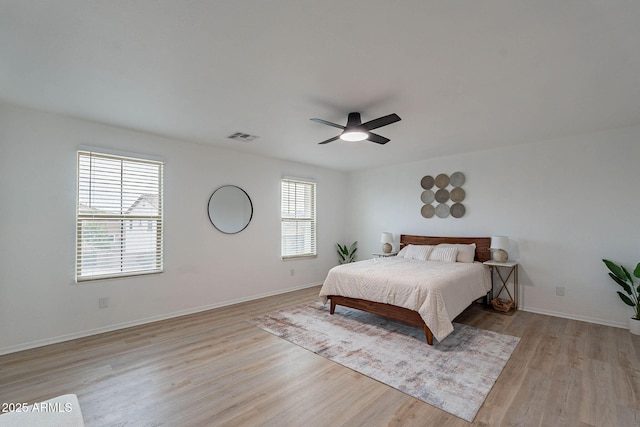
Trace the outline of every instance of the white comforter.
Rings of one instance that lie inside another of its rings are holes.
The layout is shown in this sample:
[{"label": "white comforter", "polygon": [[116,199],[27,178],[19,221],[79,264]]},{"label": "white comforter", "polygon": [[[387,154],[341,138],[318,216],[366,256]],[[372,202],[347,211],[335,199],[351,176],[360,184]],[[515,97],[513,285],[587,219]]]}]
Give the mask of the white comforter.
[{"label": "white comforter", "polygon": [[319,293],[323,303],[327,303],[327,296],[337,295],[390,304],[417,311],[430,329],[439,342],[453,331],[452,320],[474,301],[483,296],[491,289],[491,282],[489,268],[478,262],[468,263],[414,260],[394,257],[367,260],[338,266],[331,269]]}]

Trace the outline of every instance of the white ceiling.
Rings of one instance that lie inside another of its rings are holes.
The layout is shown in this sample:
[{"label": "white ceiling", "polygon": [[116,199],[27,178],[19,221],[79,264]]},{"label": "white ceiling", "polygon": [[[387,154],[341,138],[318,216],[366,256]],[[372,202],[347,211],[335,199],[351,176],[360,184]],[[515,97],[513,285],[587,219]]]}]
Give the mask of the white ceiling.
[{"label": "white ceiling", "polygon": [[[343,170],[353,170],[589,132],[640,123],[640,3],[636,0],[362,0],[182,0],[0,0],[0,100],[170,137]],[[392,139],[384,146],[368,142],[316,144],[338,134],[340,130],[310,121],[311,116],[344,124],[349,111],[360,111],[364,122],[394,112],[403,120],[375,132]],[[260,136],[252,143],[235,142],[225,137],[236,130]]]}]

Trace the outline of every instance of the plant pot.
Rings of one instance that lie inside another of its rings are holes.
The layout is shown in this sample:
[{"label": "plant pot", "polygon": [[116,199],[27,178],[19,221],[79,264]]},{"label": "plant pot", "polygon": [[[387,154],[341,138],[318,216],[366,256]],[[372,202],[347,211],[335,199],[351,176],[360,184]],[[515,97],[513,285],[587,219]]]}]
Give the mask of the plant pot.
[{"label": "plant pot", "polygon": [[629,322],[629,327],[630,333],[636,335],[640,335],[640,319],[632,318],[631,318]]}]

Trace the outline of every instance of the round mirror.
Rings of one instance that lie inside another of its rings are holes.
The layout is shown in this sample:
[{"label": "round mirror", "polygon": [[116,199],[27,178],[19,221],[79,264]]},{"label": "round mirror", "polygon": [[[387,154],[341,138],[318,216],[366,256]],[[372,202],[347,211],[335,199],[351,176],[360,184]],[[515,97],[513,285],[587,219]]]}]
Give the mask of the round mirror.
[{"label": "round mirror", "polygon": [[209,200],[208,207],[208,214],[211,222],[215,228],[224,233],[229,234],[235,234],[245,229],[248,225],[252,218],[253,212],[253,208],[251,200],[247,193],[242,189],[233,185],[226,185],[215,190]]}]

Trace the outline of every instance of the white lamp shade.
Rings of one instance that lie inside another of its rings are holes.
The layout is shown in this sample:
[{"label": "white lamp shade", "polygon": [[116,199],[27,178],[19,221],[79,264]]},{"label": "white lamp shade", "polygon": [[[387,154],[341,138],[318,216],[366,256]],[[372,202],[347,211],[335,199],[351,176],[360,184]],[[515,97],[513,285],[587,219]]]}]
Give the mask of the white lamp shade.
[{"label": "white lamp shade", "polygon": [[381,239],[379,240],[383,243],[393,243],[393,234],[388,232],[384,232],[381,235]]},{"label": "white lamp shade", "polygon": [[509,238],[505,236],[492,236],[491,239],[491,249],[500,249],[505,250],[509,249]]}]

